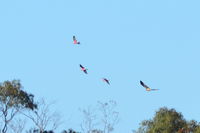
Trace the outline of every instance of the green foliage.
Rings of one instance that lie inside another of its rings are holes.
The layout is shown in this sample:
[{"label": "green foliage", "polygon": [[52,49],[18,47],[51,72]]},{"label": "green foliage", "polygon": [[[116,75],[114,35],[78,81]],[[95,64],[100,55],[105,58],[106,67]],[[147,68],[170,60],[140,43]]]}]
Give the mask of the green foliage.
[{"label": "green foliage", "polygon": [[189,122],[184,119],[182,114],[174,109],[169,109],[165,107],[161,108],[155,113],[155,115],[152,120],[145,120],[140,123],[140,127],[139,128],[135,133],[200,133],[200,124],[198,123],[194,120],[189,121]]},{"label": "green foliage", "polygon": [[167,109],[165,106],[164,108],[160,108],[156,113],[153,119],[154,120],[146,120],[141,123],[141,127],[138,129],[137,133],[174,133],[178,132],[179,129],[183,127],[186,127],[187,123],[185,119],[184,121],[182,114],[178,112],[177,113],[175,109]]},{"label": "green foliage", "polygon": [[152,120],[145,120],[141,122],[140,125],[141,125],[138,130],[139,131],[133,131],[136,133],[145,133],[150,129],[153,124]]},{"label": "green foliage", "polygon": [[35,104],[33,99],[34,97],[32,94],[28,94],[28,93],[22,90],[22,86],[19,80],[15,80],[11,81],[6,81],[0,84],[0,112],[2,113],[2,117],[3,123],[4,125],[2,129],[2,133],[6,133],[8,128],[8,123],[10,123],[16,115],[19,112],[24,109],[28,109],[33,110],[37,108],[37,104]]},{"label": "green foliage", "polygon": [[162,108],[157,112],[156,113],[156,114],[153,120],[153,124],[151,129],[148,131],[151,133],[174,133],[176,132],[181,128],[185,126],[186,126],[186,122],[183,118],[182,114],[177,112],[173,109]]},{"label": "green foliage", "polygon": [[27,108],[33,110],[37,108],[37,105],[35,104],[33,98],[35,97],[31,94],[28,94],[28,93],[22,90],[22,86],[19,80],[14,80],[12,81],[6,81],[0,84],[0,101],[3,105],[4,104],[9,107],[15,107],[20,108],[18,107]]},{"label": "green foliage", "polygon": [[194,133],[200,133],[200,125],[195,129]]},{"label": "green foliage", "polygon": [[[39,105],[35,104],[34,99],[34,95],[30,94],[23,90],[22,91],[22,86],[19,80],[14,80],[12,81],[6,81],[0,84],[0,111],[2,120],[1,123],[3,128],[0,132],[5,133],[9,132],[8,123],[13,120],[14,116],[20,111],[22,115],[26,108],[28,113],[32,112],[37,117],[26,115],[37,125],[37,129],[31,129],[26,133],[54,133],[54,130],[46,130],[40,127],[46,127],[49,123],[52,116],[48,114],[49,108],[45,104],[42,108],[41,113],[39,113],[40,107]],[[140,123],[140,126],[137,131],[134,131],[134,133],[200,133],[200,123],[194,120],[188,121],[184,119],[182,114],[174,109],[169,109],[165,107],[158,109],[153,118],[149,120],[145,120]],[[96,117],[91,110],[83,110],[86,119],[85,123],[86,132],[97,133],[102,133],[106,132],[108,133],[112,131],[114,126],[118,121],[118,114],[115,110],[116,103],[112,101],[108,103],[103,103],[99,102],[99,109],[101,113],[101,117],[103,128],[99,130],[94,128],[93,121]],[[61,133],[81,133],[71,129],[65,130]],[[59,119],[51,119],[55,121],[53,124],[55,126]]]}]

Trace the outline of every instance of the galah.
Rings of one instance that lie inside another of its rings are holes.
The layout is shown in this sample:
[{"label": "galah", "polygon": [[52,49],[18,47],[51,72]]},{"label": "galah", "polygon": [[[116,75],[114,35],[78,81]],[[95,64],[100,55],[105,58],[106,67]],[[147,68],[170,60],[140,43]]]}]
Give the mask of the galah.
[{"label": "galah", "polygon": [[87,69],[80,64],[81,70],[82,71],[86,74],[87,74],[87,70],[89,69]]},{"label": "galah", "polygon": [[73,36],[73,43],[75,44],[79,44],[81,43],[77,41],[75,36]]}]

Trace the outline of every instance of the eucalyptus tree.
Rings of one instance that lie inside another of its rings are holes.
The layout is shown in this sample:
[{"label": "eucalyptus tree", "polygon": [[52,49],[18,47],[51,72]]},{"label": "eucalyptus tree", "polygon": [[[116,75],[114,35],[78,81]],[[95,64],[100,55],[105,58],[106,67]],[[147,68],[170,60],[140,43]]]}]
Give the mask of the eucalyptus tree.
[{"label": "eucalyptus tree", "polygon": [[161,108],[155,113],[155,114],[154,118],[151,120],[146,120],[142,121],[140,125],[141,125],[136,133],[176,133],[181,131],[181,129],[186,129],[187,125],[187,121],[183,118],[183,115],[179,112],[178,112],[174,109],[169,109],[165,107]]},{"label": "eucalyptus tree", "polygon": [[34,101],[34,95],[32,94],[30,94],[23,90],[21,89],[23,88],[19,80],[14,80],[10,81],[5,81],[2,83],[0,83],[0,111],[3,124],[2,130],[1,128],[2,133],[6,133],[8,129],[8,125],[19,112],[23,112],[25,110],[30,110],[32,111],[36,109],[37,108],[37,104]]}]

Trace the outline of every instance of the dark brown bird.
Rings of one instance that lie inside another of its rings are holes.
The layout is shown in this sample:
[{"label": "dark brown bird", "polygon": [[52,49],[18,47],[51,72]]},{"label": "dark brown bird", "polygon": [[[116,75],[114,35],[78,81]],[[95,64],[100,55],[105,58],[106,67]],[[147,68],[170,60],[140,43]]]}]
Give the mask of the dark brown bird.
[{"label": "dark brown bird", "polygon": [[74,35],[73,38],[73,43],[76,44],[80,44],[80,41],[79,43]]},{"label": "dark brown bird", "polygon": [[145,91],[155,91],[160,89],[152,89],[145,84],[141,81],[140,80],[140,84],[147,90]]},{"label": "dark brown bird", "polygon": [[110,83],[108,79],[104,78],[102,78],[103,81],[110,85]]},{"label": "dark brown bird", "polygon": [[87,74],[87,70],[89,69],[87,69],[80,64],[81,70],[82,71],[86,74]]}]

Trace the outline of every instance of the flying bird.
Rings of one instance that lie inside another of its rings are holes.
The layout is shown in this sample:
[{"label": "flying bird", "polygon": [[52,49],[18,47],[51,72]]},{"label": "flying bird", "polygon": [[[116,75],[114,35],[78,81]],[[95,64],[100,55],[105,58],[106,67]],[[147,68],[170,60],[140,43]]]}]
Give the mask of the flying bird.
[{"label": "flying bird", "polygon": [[80,64],[81,70],[82,71],[86,74],[87,74],[87,70],[89,69],[87,69]]},{"label": "flying bird", "polygon": [[146,84],[144,84],[141,80],[140,83],[145,89],[146,87],[146,91],[155,91],[160,89],[153,89],[149,88]]},{"label": "flying bird", "polygon": [[104,78],[103,77],[103,81],[110,85],[110,83],[108,79]]},{"label": "flying bird", "polygon": [[77,41],[75,36],[73,36],[73,43],[75,44],[79,44],[81,43]]}]

